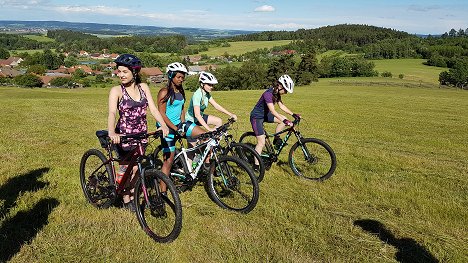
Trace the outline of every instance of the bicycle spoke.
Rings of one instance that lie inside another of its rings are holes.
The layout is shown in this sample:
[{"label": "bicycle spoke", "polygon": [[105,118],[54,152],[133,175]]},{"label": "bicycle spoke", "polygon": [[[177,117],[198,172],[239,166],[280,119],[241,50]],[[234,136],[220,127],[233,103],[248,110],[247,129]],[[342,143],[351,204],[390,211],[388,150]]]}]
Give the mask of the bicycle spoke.
[{"label": "bicycle spoke", "polygon": [[236,157],[228,156],[222,156],[217,166],[214,174],[210,176],[208,183],[210,191],[210,195],[215,202],[222,207],[225,208],[246,213],[252,210],[258,201],[258,183],[252,171],[246,163]]},{"label": "bicycle spoke", "polygon": [[336,165],[336,158],[332,149],[324,142],[317,139],[307,138],[293,145],[289,154],[289,163],[294,173],[305,178],[313,180],[324,180],[330,177],[334,172]]}]

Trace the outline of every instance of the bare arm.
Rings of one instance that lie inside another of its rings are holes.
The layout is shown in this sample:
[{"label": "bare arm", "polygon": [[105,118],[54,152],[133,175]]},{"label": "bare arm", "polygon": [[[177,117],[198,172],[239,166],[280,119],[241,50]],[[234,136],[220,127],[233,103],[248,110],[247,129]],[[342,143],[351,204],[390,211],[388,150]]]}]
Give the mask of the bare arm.
[{"label": "bare arm", "polygon": [[267,106],[270,111],[274,117],[275,117],[279,120],[282,121],[285,119],[283,118],[282,118],[280,114],[276,111],[273,103],[267,103]]},{"label": "bare arm", "polygon": [[164,121],[169,128],[176,130],[178,129],[168,118],[165,112],[166,112],[167,101],[163,103],[163,99],[167,93],[167,88],[164,88],[159,91],[157,99],[158,100],[157,103],[158,109]]},{"label": "bare arm", "polygon": [[109,137],[111,138],[112,142],[116,144],[120,143],[120,137],[119,135],[115,133],[115,129],[117,112],[117,107],[119,99],[121,96],[120,86],[116,86],[111,89],[111,90],[109,94],[108,105],[108,117],[107,126]]},{"label": "bare arm", "polygon": [[154,103],[151,92],[148,86],[147,85],[142,83],[141,85],[146,95],[148,102],[148,106],[150,110],[151,113],[156,120],[157,121],[161,124],[161,128],[163,132],[163,135],[166,136],[169,132],[169,130],[161,114]]},{"label": "bare arm", "polygon": [[236,115],[231,113],[224,108],[219,104],[211,97],[209,100],[209,103],[212,104],[215,109],[226,114],[227,115],[235,119],[236,120],[237,120],[237,116]]},{"label": "bare arm", "polygon": [[286,107],[280,100],[278,103],[279,108],[285,112],[290,115],[293,115],[293,112]]}]

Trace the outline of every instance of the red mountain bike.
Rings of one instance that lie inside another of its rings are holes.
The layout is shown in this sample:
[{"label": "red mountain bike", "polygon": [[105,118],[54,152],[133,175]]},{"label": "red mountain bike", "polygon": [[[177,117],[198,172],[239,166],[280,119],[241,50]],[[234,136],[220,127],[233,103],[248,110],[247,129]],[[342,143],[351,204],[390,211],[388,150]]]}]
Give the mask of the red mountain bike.
[{"label": "red mountain bike", "polygon": [[[119,203],[123,195],[132,193],[130,189],[134,189],[134,203],[138,220],[145,233],[158,242],[170,242],[177,238],[181,231],[182,225],[182,205],[177,191],[172,181],[160,171],[153,168],[152,161],[145,154],[145,147],[140,141],[145,138],[162,136],[160,132],[156,132],[122,136],[121,141],[126,142],[132,139],[138,142],[138,146],[123,158],[116,157],[116,145],[112,144],[107,131],[101,130],[96,133],[101,145],[105,149],[107,156],[101,151],[97,149],[91,149],[85,152],[80,162],[80,176],[81,184],[86,200],[97,208],[106,208]],[[120,164],[129,165],[120,182],[116,182],[116,174],[115,167]],[[166,186],[167,190],[163,193],[160,188],[162,181]],[[137,166],[137,173],[132,179],[133,167]]]}]

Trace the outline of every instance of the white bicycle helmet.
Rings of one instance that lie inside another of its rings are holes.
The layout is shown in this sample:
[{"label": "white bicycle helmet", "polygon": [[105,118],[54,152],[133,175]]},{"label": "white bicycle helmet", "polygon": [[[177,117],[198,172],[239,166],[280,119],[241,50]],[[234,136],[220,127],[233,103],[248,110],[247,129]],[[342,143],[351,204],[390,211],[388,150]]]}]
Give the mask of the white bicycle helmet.
[{"label": "white bicycle helmet", "polygon": [[218,84],[218,82],[216,78],[213,74],[206,72],[201,72],[199,76],[199,81],[204,84],[212,84],[210,85]]},{"label": "white bicycle helmet", "polygon": [[170,64],[169,64],[166,69],[166,73],[173,72],[181,72],[187,74],[188,74],[187,68],[181,63],[179,62],[174,62]]},{"label": "white bicycle helmet", "polygon": [[294,83],[292,79],[289,75],[282,75],[278,80],[286,91],[289,93],[293,93],[294,85]]}]

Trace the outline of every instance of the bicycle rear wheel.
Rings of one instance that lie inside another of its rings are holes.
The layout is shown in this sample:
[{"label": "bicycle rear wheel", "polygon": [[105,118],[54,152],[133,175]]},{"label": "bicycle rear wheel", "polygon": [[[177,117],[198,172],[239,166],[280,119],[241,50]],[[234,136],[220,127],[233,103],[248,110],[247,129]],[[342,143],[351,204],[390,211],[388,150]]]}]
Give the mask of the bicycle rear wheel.
[{"label": "bicycle rear wheel", "polygon": [[[263,180],[265,172],[265,166],[263,161],[259,153],[251,146],[244,143],[232,143],[228,146],[228,150],[231,155],[239,158],[249,164],[253,171],[259,183]],[[259,164],[254,164],[257,162]]]},{"label": "bicycle rear wheel", "polygon": [[318,139],[312,138],[303,138],[301,142],[296,142],[292,147],[289,153],[289,164],[294,174],[312,180],[322,181],[328,179],[334,172],[336,168],[336,157],[334,152],[328,144]]},{"label": "bicycle rear wheel", "polygon": [[86,200],[94,206],[98,208],[107,208],[114,204],[116,197],[114,182],[114,178],[112,175],[112,168],[110,163],[105,163],[108,161],[102,152],[96,149],[87,150],[82,157],[80,164],[80,181]]},{"label": "bicycle rear wheel", "polygon": [[[145,170],[144,178],[145,180],[146,195],[140,178],[135,185],[135,204],[137,217],[140,224],[143,229],[151,238],[157,242],[164,243],[171,242],[179,236],[182,226],[182,205],[177,191],[174,185],[170,179],[160,171],[155,169]],[[166,186],[166,194],[162,193],[160,184],[162,181]]]},{"label": "bicycle rear wheel", "polygon": [[230,156],[220,156],[217,163],[214,164],[214,171],[208,175],[207,186],[208,193],[211,199],[218,205],[223,208],[243,213],[247,213],[254,209],[259,199],[259,187],[258,182],[252,170],[248,164],[236,157]]}]

